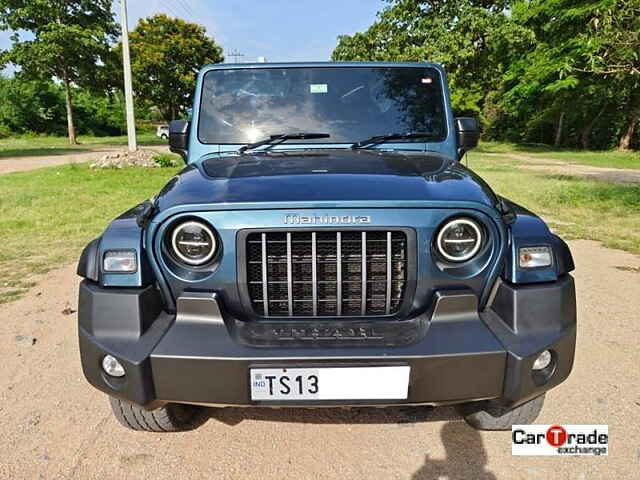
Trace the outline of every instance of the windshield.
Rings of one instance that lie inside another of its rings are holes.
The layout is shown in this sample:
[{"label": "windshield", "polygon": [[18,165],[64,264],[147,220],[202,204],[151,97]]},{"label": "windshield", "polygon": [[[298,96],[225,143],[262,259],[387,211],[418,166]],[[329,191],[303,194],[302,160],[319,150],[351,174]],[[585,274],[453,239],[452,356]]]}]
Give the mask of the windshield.
[{"label": "windshield", "polygon": [[301,140],[296,142],[309,143],[352,143],[372,136],[415,131],[426,132],[428,137],[402,141],[443,141],[446,135],[446,124],[440,77],[437,70],[430,68],[402,67],[292,67],[276,68],[215,70],[207,73],[204,78],[198,133],[201,142],[209,144],[241,144],[254,142],[272,135],[305,131],[330,133],[330,138],[310,141]]}]

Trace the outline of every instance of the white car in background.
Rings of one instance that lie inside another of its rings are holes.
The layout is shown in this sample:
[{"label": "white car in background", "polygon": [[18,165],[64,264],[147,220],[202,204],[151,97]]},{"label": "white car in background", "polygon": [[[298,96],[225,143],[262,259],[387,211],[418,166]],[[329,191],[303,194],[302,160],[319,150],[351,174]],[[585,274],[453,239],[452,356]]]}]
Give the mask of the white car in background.
[{"label": "white car in background", "polygon": [[156,136],[162,139],[168,139],[169,137],[169,126],[167,125],[161,125],[157,127],[157,129]]}]

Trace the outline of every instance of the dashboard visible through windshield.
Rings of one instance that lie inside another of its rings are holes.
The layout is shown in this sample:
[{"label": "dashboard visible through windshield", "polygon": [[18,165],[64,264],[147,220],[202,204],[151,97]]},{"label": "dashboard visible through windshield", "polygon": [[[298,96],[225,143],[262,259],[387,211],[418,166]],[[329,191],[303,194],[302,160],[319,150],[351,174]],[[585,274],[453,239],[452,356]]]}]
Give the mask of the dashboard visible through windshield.
[{"label": "dashboard visible through windshield", "polygon": [[204,76],[198,131],[200,142],[208,144],[239,144],[248,143],[277,134],[300,132],[327,132],[331,137],[320,140],[301,140],[296,143],[352,143],[372,136],[416,131],[428,133],[429,137],[405,141],[434,142],[445,140],[446,132],[446,120],[441,82],[439,72],[433,68],[399,67],[292,67],[286,68],[232,69],[211,70]]}]

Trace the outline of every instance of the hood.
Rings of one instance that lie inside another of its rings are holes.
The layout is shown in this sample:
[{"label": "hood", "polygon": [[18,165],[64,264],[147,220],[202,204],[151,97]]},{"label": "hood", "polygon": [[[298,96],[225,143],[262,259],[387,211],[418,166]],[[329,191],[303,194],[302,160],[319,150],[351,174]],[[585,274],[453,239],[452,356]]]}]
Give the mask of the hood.
[{"label": "hood", "polygon": [[262,152],[253,154],[208,156],[187,167],[169,182],[157,197],[157,208],[162,211],[175,206],[189,204],[287,202],[404,201],[454,201],[477,202],[491,206],[496,204],[495,195],[483,180],[459,163],[435,153],[425,152],[395,152],[376,150],[342,150]]}]

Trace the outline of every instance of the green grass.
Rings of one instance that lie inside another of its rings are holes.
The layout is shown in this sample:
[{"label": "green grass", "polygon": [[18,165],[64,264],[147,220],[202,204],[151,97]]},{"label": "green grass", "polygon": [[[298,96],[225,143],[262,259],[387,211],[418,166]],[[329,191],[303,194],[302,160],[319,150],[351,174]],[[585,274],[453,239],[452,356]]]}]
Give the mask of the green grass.
[{"label": "green grass", "polygon": [[[90,136],[78,136],[79,145],[69,145],[67,137],[41,136],[25,136],[0,139],[0,159],[10,157],[35,156],[63,155],[71,153],[78,153],[87,152],[103,146],[123,146],[127,144],[127,136],[98,137]],[[156,137],[154,133],[141,133],[137,135],[138,143],[143,146],[163,145],[167,145],[167,141]]]},{"label": "green grass", "polygon": [[[102,232],[114,217],[155,193],[177,172],[179,168],[91,170],[84,163],[61,166],[0,176],[0,303],[19,298],[32,287],[37,275],[77,260],[84,245]],[[481,175],[496,191],[544,217],[555,231],[567,238],[581,238],[601,241],[606,246],[640,254],[640,186],[606,183],[576,177],[552,175],[516,168],[522,162],[506,155],[488,155],[485,147],[468,155],[469,166]]]},{"label": "green grass", "polygon": [[169,167],[176,167],[184,164],[183,160],[179,155],[170,153],[163,154],[157,154],[153,157],[155,161],[159,166],[164,168]]},{"label": "green grass", "polygon": [[640,151],[629,152],[609,151],[589,151],[565,149],[554,149],[546,145],[500,143],[494,142],[482,142],[476,151],[478,153],[502,154],[507,156],[511,154],[522,155],[528,156],[540,160],[547,159],[584,165],[608,168],[631,169],[640,169]]},{"label": "green grass", "polygon": [[154,194],[177,172],[177,168],[105,170],[90,170],[87,165],[70,165],[48,168],[0,176],[0,303],[18,298],[33,286],[34,276],[77,260],[85,244],[104,230],[110,221],[124,211]]},{"label": "green grass", "polygon": [[515,168],[519,162],[515,160],[491,156],[476,152],[469,154],[469,166],[486,180],[498,194],[503,195],[546,219],[553,229],[567,238],[580,238],[600,241],[607,247],[623,249],[635,253],[640,253],[640,185],[613,184],[570,176],[553,175]]}]

